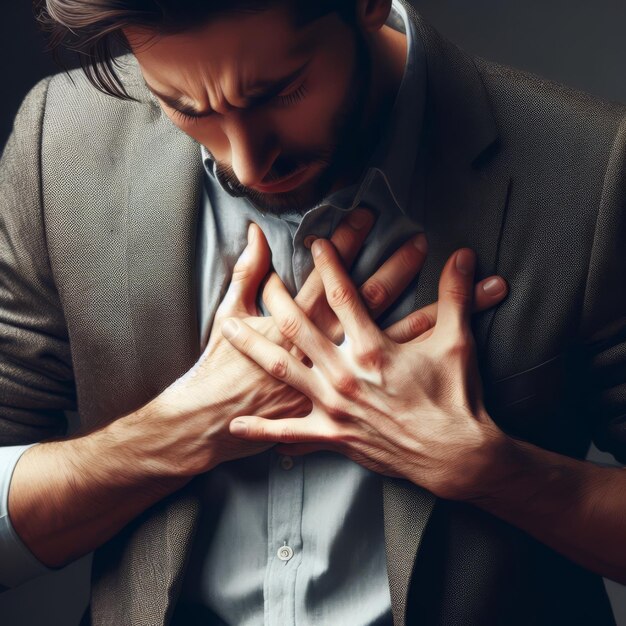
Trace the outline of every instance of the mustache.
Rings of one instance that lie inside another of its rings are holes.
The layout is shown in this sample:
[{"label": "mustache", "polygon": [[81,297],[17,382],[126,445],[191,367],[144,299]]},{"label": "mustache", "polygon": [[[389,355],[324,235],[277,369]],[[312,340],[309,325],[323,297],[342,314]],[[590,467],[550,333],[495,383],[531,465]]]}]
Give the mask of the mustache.
[{"label": "mustache", "polygon": [[[336,153],[338,147],[334,145],[300,156],[279,156],[263,179],[263,183],[269,183],[284,178],[305,167],[320,166],[324,170],[333,165],[333,157]],[[237,177],[232,167],[228,164],[216,163],[216,173],[221,183],[239,195],[245,195],[252,199],[256,196],[262,196],[263,194],[242,184]]]}]

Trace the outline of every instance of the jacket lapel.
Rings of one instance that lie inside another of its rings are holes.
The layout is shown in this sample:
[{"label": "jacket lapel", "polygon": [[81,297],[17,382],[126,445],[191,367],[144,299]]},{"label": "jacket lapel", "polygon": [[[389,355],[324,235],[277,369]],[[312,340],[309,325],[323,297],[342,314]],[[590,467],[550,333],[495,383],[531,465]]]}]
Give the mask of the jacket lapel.
[{"label": "jacket lapel", "polygon": [[[127,190],[127,261],[129,305],[138,373],[138,406],[145,404],[190,368],[200,356],[196,285],[195,257],[198,208],[201,200],[202,180],[200,150],[195,142],[179,131],[157,110],[151,107],[150,120],[140,126],[132,140],[134,147],[129,156]],[[183,489],[156,504],[134,520],[101,551],[94,554],[92,612],[96,624],[148,623],[158,626],[167,623],[177,596],[199,513],[199,500],[192,481]]]},{"label": "jacket lapel", "polygon": [[[416,23],[427,56],[427,101],[421,154],[417,164],[425,170],[424,226],[429,246],[427,258],[419,276],[415,306],[415,310],[437,300],[438,281],[445,262],[456,249],[468,246],[477,253],[477,280],[496,272],[500,237],[510,186],[510,178],[506,166],[498,157],[497,131],[491,108],[480,76],[472,59],[444,40],[420,18],[412,7],[403,1],[409,17]],[[436,499],[431,493],[405,480],[385,478],[383,490],[386,546],[394,626],[405,625],[407,617],[407,604],[416,556]],[[487,341],[490,322],[497,308],[473,316],[472,325],[478,349],[479,361]]]}]

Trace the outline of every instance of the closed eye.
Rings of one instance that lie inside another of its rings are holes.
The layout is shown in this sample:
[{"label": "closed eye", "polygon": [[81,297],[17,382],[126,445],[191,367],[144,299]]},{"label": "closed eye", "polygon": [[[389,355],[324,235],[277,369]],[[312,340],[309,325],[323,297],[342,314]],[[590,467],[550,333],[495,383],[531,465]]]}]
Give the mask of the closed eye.
[{"label": "closed eye", "polygon": [[[295,89],[288,93],[274,96],[275,100],[282,106],[291,106],[299,102],[306,97],[307,92],[306,83],[302,83]],[[211,117],[213,114],[194,115],[180,110],[180,109],[170,107],[175,117],[186,123],[197,124],[200,119]],[[255,102],[253,105],[247,108],[257,107],[267,102],[273,100],[264,98],[262,102],[260,100]]]},{"label": "closed eye", "polygon": [[182,120],[183,122],[197,124],[199,120],[210,116],[213,114],[207,115],[193,115],[182,111],[178,109],[172,108],[174,116]]},{"label": "closed eye", "polygon": [[290,106],[295,104],[302,100],[306,96],[307,92],[306,84],[303,82],[296,89],[289,93],[276,96],[277,101],[281,104],[285,106]]}]

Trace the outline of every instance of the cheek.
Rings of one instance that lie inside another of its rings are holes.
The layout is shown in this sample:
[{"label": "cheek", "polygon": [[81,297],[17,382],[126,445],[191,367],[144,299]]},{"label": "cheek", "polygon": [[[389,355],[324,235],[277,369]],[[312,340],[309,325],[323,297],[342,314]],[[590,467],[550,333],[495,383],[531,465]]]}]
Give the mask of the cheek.
[{"label": "cheek", "polygon": [[197,122],[187,122],[179,119],[172,115],[167,115],[172,123],[180,130],[208,149],[218,161],[223,161],[230,153],[230,145],[226,135],[222,130],[219,124],[211,121],[203,120]]},{"label": "cheek", "polygon": [[279,135],[281,145],[287,149],[314,147],[325,148],[334,144],[336,140],[337,126],[343,113],[346,102],[349,98],[348,89],[350,82],[350,76],[328,76],[323,80],[307,81],[307,94],[304,99],[293,106],[273,111],[271,115],[272,119],[272,125]]},{"label": "cheek", "polygon": [[304,99],[300,102],[288,108],[278,108],[271,113],[272,125],[280,138],[280,143],[283,147],[294,146],[326,146],[334,140],[334,125],[339,104],[332,99],[326,89],[312,85]]},{"label": "cheek", "polygon": [[313,67],[306,82],[307,93],[303,100],[290,107],[277,108],[271,113],[272,125],[280,136],[283,147],[305,147],[310,146],[327,147],[335,142],[336,127],[345,104],[349,97],[349,90],[351,83],[351,68],[345,58],[340,63],[330,55],[319,60],[318,67]]}]

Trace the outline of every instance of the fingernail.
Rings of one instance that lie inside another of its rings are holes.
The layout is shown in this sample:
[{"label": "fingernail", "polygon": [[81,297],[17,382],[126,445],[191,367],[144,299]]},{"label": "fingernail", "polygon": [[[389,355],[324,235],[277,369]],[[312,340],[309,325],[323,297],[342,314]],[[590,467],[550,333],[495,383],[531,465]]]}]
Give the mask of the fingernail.
[{"label": "fingernail", "polygon": [[230,426],[230,430],[231,434],[239,436],[245,436],[248,431],[248,426],[245,422],[240,420],[235,420],[237,421],[232,422]]},{"label": "fingernail", "polygon": [[317,257],[322,253],[323,247],[321,243],[320,239],[316,239],[312,244],[311,249],[313,257]]},{"label": "fingernail", "polygon": [[422,232],[417,235],[414,240],[414,246],[423,253],[426,253],[428,249],[428,246],[425,234]]},{"label": "fingernail", "polygon": [[348,222],[350,226],[356,230],[360,230],[369,224],[372,216],[370,212],[364,209],[354,209],[350,214],[348,218]]},{"label": "fingernail", "polygon": [[504,291],[505,287],[504,282],[500,279],[495,277],[490,279],[483,284],[483,290],[488,294],[494,296],[498,295]]},{"label": "fingernail", "polygon": [[221,330],[222,334],[225,338],[230,339],[238,333],[239,329],[239,325],[235,321],[231,319],[227,319],[222,325]]},{"label": "fingernail", "polygon": [[465,275],[471,274],[474,270],[474,254],[468,249],[462,249],[457,253],[456,262],[456,267],[458,271]]},{"label": "fingernail", "polygon": [[310,249],[312,245],[313,242],[317,239],[317,235],[309,235],[304,238],[303,243],[306,248]]}]

